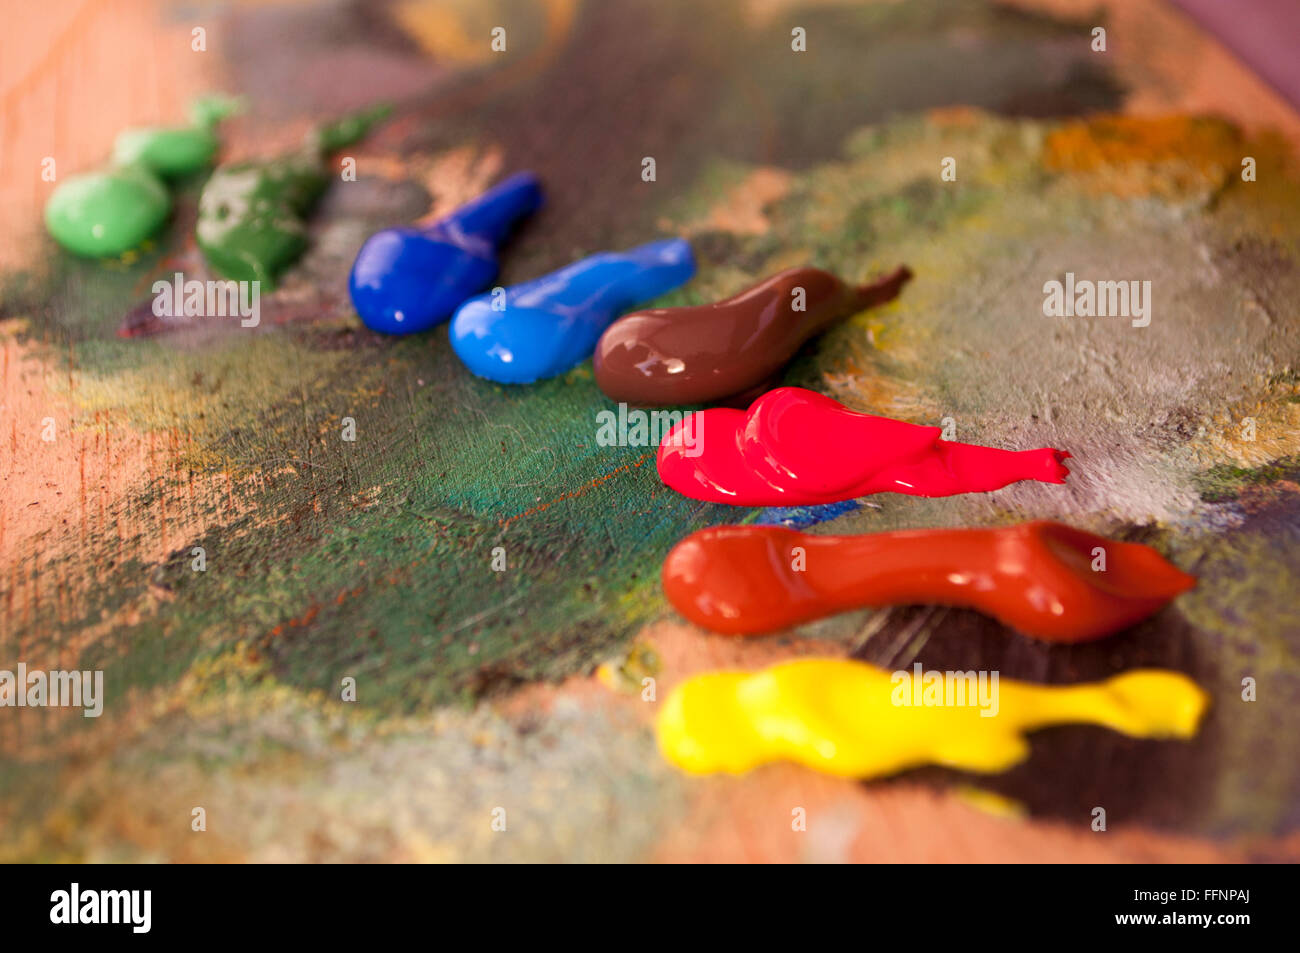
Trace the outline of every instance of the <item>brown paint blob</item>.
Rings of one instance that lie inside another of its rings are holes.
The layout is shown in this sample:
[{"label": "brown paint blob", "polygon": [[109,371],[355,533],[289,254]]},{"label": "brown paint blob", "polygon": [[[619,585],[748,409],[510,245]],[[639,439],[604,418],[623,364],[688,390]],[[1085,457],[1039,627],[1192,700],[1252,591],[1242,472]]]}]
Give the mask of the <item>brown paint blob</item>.
[{"label": "brown paint blob", "polygon": [[913,273],[903,266],[867,285],[851,286],[825,270],[799,267],[781,272],[726,300],[702,306],[652,309],[631,313],[614,322],[600,338],[594,356],[595,377],[600,389],[614,401],[645,405],[702,404],[727,400],[773,378],[807,340],[844,317],[895,298]]}]

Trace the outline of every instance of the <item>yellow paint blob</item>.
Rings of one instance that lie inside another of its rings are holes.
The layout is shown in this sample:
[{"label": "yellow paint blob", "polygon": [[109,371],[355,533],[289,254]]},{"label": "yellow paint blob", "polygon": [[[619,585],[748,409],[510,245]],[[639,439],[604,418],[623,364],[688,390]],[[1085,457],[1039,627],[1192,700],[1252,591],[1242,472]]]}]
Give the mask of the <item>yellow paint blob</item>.
[{"label": "yellow paint blob", "polygon": [[[858,661],[839,659],[804,659],[779,664],[758,672],[718,672],[693,677],[672,691],[657,719],[658,743],[666,759],[691,774],[742,773],[769,762],[793,761],[833,775],[858,778],[880,777],[930,763],[981,773],[1000,773],[1028,757],[1027,732],[1055,724],[1096,724],[1136,737],[1192,738],[1207,707],[1209,697],[1185,675],[1163,670],[1135,670],[1101,682],[1067,686],[1046,686],[999,679],[988,703],[915,704],[922,698],[902,676]],[[953,701],[958,695],[940,691],[929,697]]]}]

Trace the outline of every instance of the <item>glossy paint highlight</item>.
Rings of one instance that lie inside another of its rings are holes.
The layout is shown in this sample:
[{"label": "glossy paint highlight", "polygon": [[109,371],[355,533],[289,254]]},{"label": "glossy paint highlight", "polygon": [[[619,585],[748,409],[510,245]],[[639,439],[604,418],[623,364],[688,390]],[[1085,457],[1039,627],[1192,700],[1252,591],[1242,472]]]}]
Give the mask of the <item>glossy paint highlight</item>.
[{"label": "glossy paint highlight", "polygon": [[689,242],[680,238],[648,243],[623,252],[606,252],[593,255],[535,280],[506,288],[499,300],[492,294],[479,295],[462,305],[451,320],[450,339],[456,354],[475,375],[502,383],[525,384],[564,373],[588,358],[601,334],[617,316],[640,303],[657,297],[682,285],[695,274],[695,263]]},{"label": "glossy paint highlight", "polygon": [[691,414],[662,441],[656,460],[662,482],[684,495],[699,500],[758,506],[791,506],[839,502],[883,491],[930,497],[995,490],[1022,479],[1062,484],[1069,472],[1063,462],[1070,454],[1049,448],[1015,452],[941,440],[941,430],[853,411],[831,398],[802,388],[784,387],[765,393],[746,410],[715,408]]},{"label": "glossy paint highlight", "polygon": [[488,286],[498,273],[498,251],[518,222],[538,209],[543,201],[540,181],[531,172],[518,173],[430,226],[387,228],[368,238],[355,259],[348,283],[353,304],[365,324],[377,332],[392,334],[420,333],[448,319],[459,305]]},{"label": "glossy paint highlight", "polygon": [[775,378],[806,341],[844,317],[894,299],[913,273],[904,266],[870,284],[853,287],[826,270],[805,267],[788,269],[722,301],[706,305],[638,311],[618,319],[603,333],[593,356],[597,385],[612,400],[645,405],[698,404],[711,403],[742,395]]}]

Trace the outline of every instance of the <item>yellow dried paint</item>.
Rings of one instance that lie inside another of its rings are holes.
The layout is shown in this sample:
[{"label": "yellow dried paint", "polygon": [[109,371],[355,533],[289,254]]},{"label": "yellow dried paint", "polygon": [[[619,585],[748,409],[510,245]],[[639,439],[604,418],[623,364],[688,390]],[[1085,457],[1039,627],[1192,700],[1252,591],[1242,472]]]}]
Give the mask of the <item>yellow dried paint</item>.
[{"label": "yellow dried paint", "polygon": [[1187,161],[1206,168],[1238,163],[1240,156],[1241,134],[1232,124],[1218,118],[1190,116],[1142,117],[1108,115],[1094,117],[1065,124],[1048,135],[1044,148],[1044,158],[1049,168],[1076,171],[1133,163],[1149,164],[1173,160]]},{"label": "yellow dried paint", "polygon": [[657,720],[658,744],[666,759],[691,774],[742,773],[769,762],[793,761],[833,775],[860,778],[879,777],[930,763],[981,773],[1000,773],[1026,758],[1030,750],[1024,734],[1037,728],[1065,724],[1096,724],[1136,737],[1191,738],[1208,706],[1208,696],[1187,676],[1164,670],[1135,670],[1101,682],[1067,686],[1042,686],[1000,678],[996,694],[996,715],[982,715],[995,706],[895,704],[910,693],[896,674],[859,662],[842,659],[804,659],[779,664],[758,672],[718,672],[693,677],[672,691]]},{"label": "yellow dried paint", "polygon": [[1043,162],[1049,170],[1078,174],[1092,190],[1127,197],[1158,195],[1169,198],[1220,188],[1230,171],[1239,167],[1243,146],[1241,134],[1232,124],[1216,118],[1181,116],[1157,117],[1099,116],[1066,124],[1048,135],[1043,147]]}]

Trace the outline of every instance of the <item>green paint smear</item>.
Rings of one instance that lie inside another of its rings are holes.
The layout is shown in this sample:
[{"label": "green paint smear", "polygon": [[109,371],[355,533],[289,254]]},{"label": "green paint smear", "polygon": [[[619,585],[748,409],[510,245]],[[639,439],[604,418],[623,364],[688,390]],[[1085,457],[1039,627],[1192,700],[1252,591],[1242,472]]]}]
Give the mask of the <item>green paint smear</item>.
[{"label": "green paint smear", "polygon": [[[1300,561],[1300,502],[1293,493],[1285,494],[1248,516],[1242,526],[1224,533],[1175,536],[1169,540],[1173,558],[1199,575],[1199,587],[1179,600],[1176,608],[1197,630],[1197,644],[1217,673],[1215,683],[1204,685],[1216,698],[1210,729],[1216,736],[1216,790],[1206,800],[1202,827],[1211,833],[1283,834],[1295,828],[1296,791],[1300,791],[1300,764],[1294,759],[1293,740],[1300,735],[1300,667],[1300,603],[1282,594],[1295,592]],[[1247,677],[1256,681],[1256,701],[1244,701],[1242,681]],[[1290,477],[1300,476],[1300,468],[1292,468]]]},{"label": "green paint smear", "polygon": [[1300,457],[1285,457],[1258,467],[1244,468],[1228,464],[1217,465],[1198,475],[1197,482],[1199,486],[1201,499],[1208,503],[1222,503],[1237,499],[1243,490],[1251,486],[1267,485],[1286,478],[1294,478],[1300,469]]},{"label": "green paint smear", "polygon": [[[248,640],[267,654],[281,680],[298,688],[329,690],[348,674],[365,686],[359,705],[393,712],[470,699],[525,680],[559,677],[586,667],[663,611],[657,568],[666,552],[686,531],[741,514],[687,500],[660,487],[648,448],[595,446],[596,412],[609,406],[587,379],[553,381],[534,392],[500,388],[460,373],[442,333],[430,367],[428,341],[403,342],[359,379],[356,367],[305,352],[295,359],[290,338],[269,335],[208,355],[204,380],[189,388],[187,357],[171,372],[178,392],[160,410],[143,379],[137,404],[121,404],[117,413],[157,425],[159,414],[189,412],[174,424],[209,436],[194,465],[213,458],[237,476],[293,466],[250,500],[253,514],[180,546],[163,566],[114,565],[115,538],[91,539],[88,552],[53,564],[56,573],[88,558],[106,570],[83,626],[110,618],[142,598],[150,585],[166,588],[171,597],[137,625],[123,627],[85,653],[80,665],[113,667],[127,645],[132,658],[130,683],[108,681],[110,701],[129,690],[164,687],[195,662]],[[247,389],[231,362],[250,361],[248,350],[258,353],[250,380],[273,378],[279,390]],[[256,371],[263,364],[298,367],[301,376],[274,378]],[[78,392],[88,409],[100,407],[99,388],[83,381]],[[357,443],[341,440],[340,420],[347,415],[357,420]],[[190,571],[192,545],[205,547],[208,571]],[[490,569],[494,546],[504,546],[509,569],[501,574]],[[134,504],[145,509],[157,504],[147,489]],[[51,607],[36,625],[58,626]],[[135,376],[119,369],[109,376],[120,384]],[[261,398],[275,405],[257,413]],[[105,410],[115,395],[103,391]]]}]

